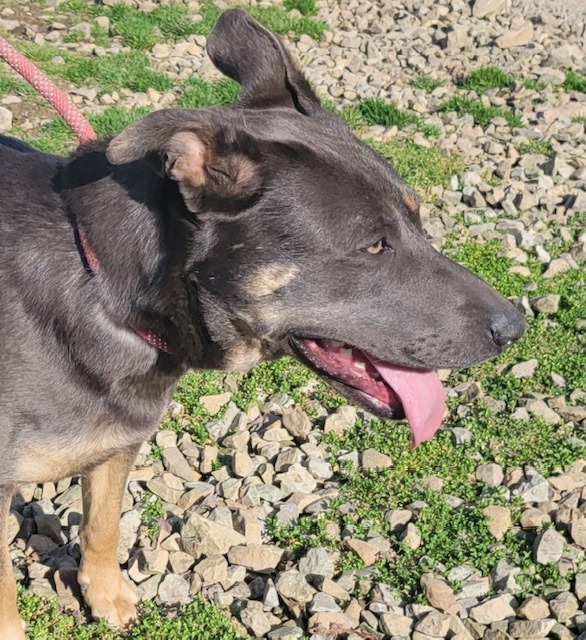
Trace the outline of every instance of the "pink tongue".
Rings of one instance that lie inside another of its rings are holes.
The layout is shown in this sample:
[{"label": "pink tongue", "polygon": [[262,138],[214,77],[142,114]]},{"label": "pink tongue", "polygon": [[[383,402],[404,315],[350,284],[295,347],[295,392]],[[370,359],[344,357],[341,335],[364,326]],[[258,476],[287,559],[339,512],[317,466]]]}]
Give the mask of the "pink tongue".
[{"label": "pink tongue", "polygon": [[445,405],[445,392],[441,382],[434,371],[419,371],[390,365],[379,360],[372,360],[373,365],[381,376],[401,400],[406,417],[412,430],[412,442],[413,448],[431,438],[440,426],[444,415]]}]

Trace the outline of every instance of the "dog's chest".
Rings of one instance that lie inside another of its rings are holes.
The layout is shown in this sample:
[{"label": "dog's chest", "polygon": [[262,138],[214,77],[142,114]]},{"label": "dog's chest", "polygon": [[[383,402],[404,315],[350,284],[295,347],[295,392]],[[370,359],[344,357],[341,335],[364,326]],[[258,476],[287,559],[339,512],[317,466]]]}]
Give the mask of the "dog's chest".
[{"label": "dog's chest", "polygon": [[69,431],[62,436],[47,437],[46,433],[38,438],[29,440],[28,446],[20,452],[15,469],[15,484],[50,482],[72,476],[81,475],[87,470],[103,462],[116,453],[141,442],[153,431],[154,427],[136,430],[117,424],[96,425],[91,431],[80,429],[76,432]]}]

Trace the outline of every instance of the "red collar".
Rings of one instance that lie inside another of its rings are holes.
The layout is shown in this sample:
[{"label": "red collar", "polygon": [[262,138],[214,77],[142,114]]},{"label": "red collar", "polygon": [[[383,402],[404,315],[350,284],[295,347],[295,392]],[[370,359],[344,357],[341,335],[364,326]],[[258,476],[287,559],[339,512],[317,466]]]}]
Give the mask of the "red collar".
[{"label": "red collar", "polygon": [[[80,253],[85,267],[88,272],[91,276],[95,276],[100,270],[100,263],[96,255],[89,244],[86,230],[82,227],[76,224],[75,227],[77,234]],[[169,345],[168,341],[165,337],[150,330],[139,327],[137,324],[133,323],[130,326],[135,333],[151,346],[165,353],[172,354],[173,352]]]}]

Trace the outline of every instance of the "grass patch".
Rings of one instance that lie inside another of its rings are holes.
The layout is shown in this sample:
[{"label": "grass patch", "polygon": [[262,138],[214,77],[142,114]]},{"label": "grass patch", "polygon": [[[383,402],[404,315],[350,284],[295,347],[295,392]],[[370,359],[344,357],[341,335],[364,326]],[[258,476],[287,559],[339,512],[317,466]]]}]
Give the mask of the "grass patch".
[{"label": "grass patch", "polygon": [[475,124],[485,127],[489,124],[493,118],[498,117],[504,118],[510,128],[522,127],[522,118],[510,109],[505,107],[486,106],[479,100],[462,96],[463,95],[455,95],[440,105],[437,109],[438,112],[455,112],[459,115],[469,114],[473,117]]},{"label": "grass patch", "polygon": [[29,629],[29,640],[158,640],[163,637],[169,640],[193,640],[195,632],[198,640],[244,640],[244,636],[237,631],[227,615],[216,607],[208,604],[197,598],[176,617],[171,616],[151,602],[147,602],[142,605],[140,622],[128,632],[120,632],[112,629],[105,623],[89,623],[82,626],[78,625],[74,617],[63,613],[56,600],[49,600],[24,591],[19,587],[19,610]]},{"label": "grass patch", "polygon": [[427,136],[438,136],[440,133],[437,127],[431,126],[426,124],[421,116],[415,113],[401,110],[392,104],[380,99],[367,99],[360,103],[357,107],[359,113],[367,126],[380,125],[386,127],[390,127],[395,126],[399,129],[403,129],[409,126],[413,126]]},{"label": "grass patch", "polygon": [[491,66],[487,66],[479,69],[466,76],[460,83],[461,87],[468,90],[472,90],[479,94],[483,93],[489,89],[498,88],[508,88],[514,83],[515,79],[513,75]]},{"label": "grass patch", "polygon": [[300,12],[304,16],[313,16],[318,13],[318,9],[315,0],[285,0],[283,4],[287,11],[296,10]]},{"label": "grass patch", "polygon": [[[68,53],[55,47],[45,45],[41,46],[28,42],[18,44],[23,53],[36,63],[51,77],[58,77],[79,86],[98,86],[100,95],[125,88],[135,92],[144,92],[150,88],[160,91],[167,91],[173,87],[173,80],[162,73],[156,72],[150,68],[147,56],[143,53],[135,51],[129,52],[123,52],[102,58],[96,58],[84,57]],[[57,55],[65,60],[63,64],[56,64],[52,61]]]},{"label": "grass patch", "polygon": [[441,79],[430,77],[420,76],[413,82],[412,86],[417,89],[426,90],[424,91],[431,92],[440,87],[445,86],[445,81]]},{"label": "grass patch", "polygon": [[[586,388],[586,336],[584,330],[578,330],[578,321],[586,317],[586,287],[581,269],[572,270],[551,280],[544,280],[540,277],[542,266],[531,260],[532,281],[537,285],[530,295],[535,296],[553,293],[561,295],[560,311],[553,316],[538,316],[528,320],[528,330],[524,338],[498,358],[469,371],[467,377],[480,381],[485,391],[493,398],[506,401],[509,408],[513,408],[517,398],[530,391],[558,395],[561,390],[553,385],[551,374],[556,373],[564,377],[569,389]],[[465,264],[503,294],[507,296],[518,296],[524,293],[526,278],[507,272],[513,262],[501,256],[502,246],[499,242],[480,243],[468,240],[450,253],[450,257]],[[539,359],[539,366],[531,378],[518,379],[509,374],[498,374],[502,367],[535,358]],[[581,232],[583,221],[577,218],[573,224],[573,234],[577,237]],[[565,250],[564,246],[547,248],[553,256]],[[464,374],[456,374],[458,380],[464,380]],[[545,449],[548,456],[552,449]],[[505,446],[514,446],[510,442]]]},{"label": "grass patch", "polygon": [[304,15],[300,18],[291,17],[288,12],[277,6],[271,6],[269,7],[242,7],[256,19],[268,28],[278,34],[285,35],[291,39],[295,40],[304,34],[318,41],[326,27],[325,23],[307,15]]},{"label": "grass patch", "polygon": [[[186,6],[179,4],[159,5],[149,13],[140,12],[131,7],[120,4],[112,7],[97,7],[91,11],[95,15],[107,15],[110,20],[110,35],[120,37],[124,44],[138,50],[150,50],[156,43],[168,43],[184,39],[191,35],[209,35],[222,11],[212,2],[205,1],[201,4],[197,20]],[[242,7],[266,26],[277,33],[296,39],[305,34],[318,40],[327,25],[313,17],[317,10],[314,0],[288,0],[289,7]],[[288,11],[293,8],[300,10],[301,17],[290,16]]]},{"label": "grass patch", "polygon": [[369,143],[391,163],[407,183],[423,195],[433,186],[438,185],[447,186],[450,176],[457,174],[463,169],[462,160],[455,154],[444,154],[436,147],[425,148],[410,142],[381,142],[369,141]]},{"label": "grass patch", "polygon": [[17,95],[23,97],[29,97],[34,96],[36,92],[28,83],[21,79],[10,76],[0,69],[0,96],[11,94]]},{"label": "grass patch", "polygon": [[531,90],[535,90],[537,91],[545,89],[547,87],[547,83],[533,78],[527,78],[522,80],[522,84],[524,88]]},{"label": "grass patch", "polygon": [[553,155],[553,149],[551,141],[542,139],[533,139],[528,142],[518,145],[517,148],[518,152],[523,155],[526,154],[541,154],[547,156]]},{"label": "grass patch", "polygon": [[583,93],[586,93],[586,76],[580,74],[569,70],[565,72],[566,77],[563,84],[563,88],[569,91],[575,91]]},{"label": "grass patch", "polygon": [[199,108],[211,106],[227,106],[232,104],[238,99],[240,87],[237,83],[229,79],[225,79],[215,83],[210,83],[200,79],[192,77],[187,80],[182,86],[182,94],[178,101],[178,105],[185,108]]}]

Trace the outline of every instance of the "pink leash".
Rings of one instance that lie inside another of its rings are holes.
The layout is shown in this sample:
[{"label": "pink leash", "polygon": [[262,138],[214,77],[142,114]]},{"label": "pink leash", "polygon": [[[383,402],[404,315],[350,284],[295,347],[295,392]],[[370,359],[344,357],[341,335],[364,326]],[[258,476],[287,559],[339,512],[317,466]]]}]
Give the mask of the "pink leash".
[{"label": "pink leash", "polygon": [[0,58],[4,60],[30,84],[52,105],[71,128],[80,142],[85,143],[95,140],[97,136],[89,123],[84,117],[80,111],[66,95],[44,73],[0,35]]}]

